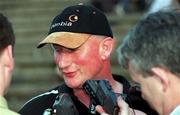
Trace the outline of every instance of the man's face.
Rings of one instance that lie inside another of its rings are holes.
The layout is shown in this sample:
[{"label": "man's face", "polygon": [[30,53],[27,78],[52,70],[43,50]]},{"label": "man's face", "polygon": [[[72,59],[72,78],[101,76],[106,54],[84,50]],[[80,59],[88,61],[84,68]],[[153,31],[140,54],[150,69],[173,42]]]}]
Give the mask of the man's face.
[{"label": "man's face", "polygon": [[100,40],[96,38],[92,38],[94,37],[92,35],[83,45],[76,49],[71,49],[65,48],[61,46],[57,45],[53,45],[54,49],[54,54],[55,62],[57,65],[60,71],[61,72],[62,72],[64,80],[67,85],[72,88],[80,88],[85,81],[89,79],[93,79],[93,77],[98,76],[98,75],[101,71],[103,65],[99,55],[99,46]]},{"label": "man's face", "polygon": [[162,98],[161,94],[160,93],[162,89],[160,88],[162,88],[159,83],[159,79],[158,81],[157,77],[153,76],[147,76],[145,77],[134,69],[132,66],[133,65],[130,65],[128,70],[133,81],[139,84],[140,84],[142,93],[142,97],[152,106],[152,108],[156,109],[158,111],[161,106]]}]

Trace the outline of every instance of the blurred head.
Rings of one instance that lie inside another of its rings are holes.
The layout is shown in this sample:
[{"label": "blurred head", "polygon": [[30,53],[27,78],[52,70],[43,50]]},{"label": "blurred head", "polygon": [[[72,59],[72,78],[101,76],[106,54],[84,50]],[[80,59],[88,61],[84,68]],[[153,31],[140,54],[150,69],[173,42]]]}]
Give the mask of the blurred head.
[{"label": "blurred head", "polygon": [[55,17],[52,23],[50,28],[49,35],[43,40],[39,43],[38,47],[42,47],[46,44],[50,44],[54,50],[55,63],[56,63],[63,75],[65,82],[69,87],[74,88],[79,88],[86,80],[91,79],[99,79],[103,76],[109,76],[110,72],[110,61],[109,57],[113,49],[114,45],[114,41],[111,29],[108,22],[106,17],[101,11],[96,8],[91,6],[81,5],[71,6],[66,8],[59,14]]},{"label": "blurred head", "polygon": [[0,77],[1,75],[0,81],[1,87],[0,91],[0,95],[3,95],[6,90],[8,87],[10,83],[12,72],[14,66],[13,51],[14,46],[15,42],[15,38],[11,24],[8,20],[4,15],[0,14]]},{"label": "blurred head", "polygon": [[15,38],[12,26],[8,19],[4,15],[0,13],[0,49],[2,49],[8,46],[9,45],[11,45],[14,49],[15,39]]},{"label": "blurred head", "polygon": [[167,88],[169,85],[169,81],[174,82],[180,79],[180,44],[179,46],[180,40],[180,14],[176,12],[172,11],[167,11],[165,12],[161,12],[153,13],[149,15],[140,21],[126,36],[122,44],[119,46],[118,51],[119,61],[122,66],[129,70],[130,73],[133,80],[141,85],[143,97],[154,107],[159,111],[159,108],[165,99],[163,98],[163,94],[167,93],[170,90]]}]

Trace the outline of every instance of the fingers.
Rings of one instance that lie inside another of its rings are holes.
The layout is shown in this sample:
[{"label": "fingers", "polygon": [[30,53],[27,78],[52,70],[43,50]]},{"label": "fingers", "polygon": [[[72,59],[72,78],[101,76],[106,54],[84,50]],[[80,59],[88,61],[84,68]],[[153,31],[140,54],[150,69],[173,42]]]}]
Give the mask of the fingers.
[{"label": "fingers", "polygon": [[105,114],[104,108],[103,110],[102,106],[98,105],[96,106],[96,110],[99,114],[100,112],[100,115],[110,115],[106,113]]},{"label": "fingers", "polygon": [[[133,114],[142,115],[147,115],[145,113],[137,110],[131,110],[133,109],[129,108],[129,105],[119,96],[117,100],[118,101],[119,111],[118,115],[135,115]],[[100,112],[100,115],[110,115],[108,114],[104,111],[104,110],[102,106],[98,105],[96,106],[96,110],[99,114]]]},{"label": "fingers", "polygon": [[[130,115],[130,111],[129,106],[121,97],[118,97],[118,100],[117,98],[119,109],[120,107],[118,115]],[[96,110],[99,114],[100,112],[100,115],[110,115],[108,114],[104,111],[104,110],[102,106],[98,105],[96,106]]]}]

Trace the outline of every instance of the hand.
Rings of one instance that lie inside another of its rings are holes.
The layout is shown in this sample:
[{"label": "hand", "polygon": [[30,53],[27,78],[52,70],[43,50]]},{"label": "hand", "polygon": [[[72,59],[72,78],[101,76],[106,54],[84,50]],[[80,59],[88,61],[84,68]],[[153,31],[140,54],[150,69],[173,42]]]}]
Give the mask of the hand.
[{"label": "hand", "polygon": [[[128,107],[130,106],[120,97],[118,97],[118,101],[117,99],[118,103],[118,105],[120,109],[119,113],[117,114],[120,115],[147,115],[145,113],[138,110],[134,110]],[[100,112],[100,115],[110,115],[108,114],[104,111],[104,110],[102,106],[98,105],[96,106],[96,110],[99,114]]]},{"label": "hand", "polygon": [[[129,109],[129,107],[127,103],[123,100],[122,99],[121,97],[118,97],[118,101],[117,99],[118,103],[118,105],[120,109],[119,113],[117,114],[120,115],[132,115],[128,112],[130,112]],[[104,111],[104,110],[102,106],[98,105],[96,107],[96,111],[102,115],[110,115],[108,114]]]}]

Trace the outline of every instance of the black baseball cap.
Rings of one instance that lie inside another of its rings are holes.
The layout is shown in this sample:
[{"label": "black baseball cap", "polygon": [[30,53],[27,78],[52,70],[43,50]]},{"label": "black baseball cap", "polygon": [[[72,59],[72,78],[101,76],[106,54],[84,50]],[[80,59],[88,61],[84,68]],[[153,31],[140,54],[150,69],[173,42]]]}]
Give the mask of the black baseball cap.
[{"label": "black baseball cap", "polygon": [[37,47],[39,48],[43,46],[48,43],[52,44],[56,44],[69,48],[76,48],[83,44],[90,36],[91,35],[102,35],[107,36],[113,38],[113,36],[111,28],[105,15],[98,9],[92,6],[88,5],[81,5],[83,4],[79,5],[70,6],[66,8],[59,14],[54,18],[50,27],[50,29],[47,37],[39,43]]}]

